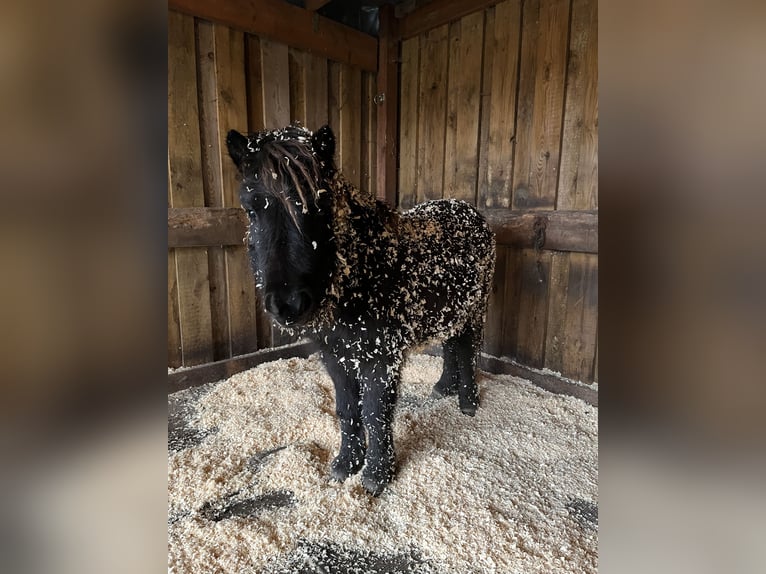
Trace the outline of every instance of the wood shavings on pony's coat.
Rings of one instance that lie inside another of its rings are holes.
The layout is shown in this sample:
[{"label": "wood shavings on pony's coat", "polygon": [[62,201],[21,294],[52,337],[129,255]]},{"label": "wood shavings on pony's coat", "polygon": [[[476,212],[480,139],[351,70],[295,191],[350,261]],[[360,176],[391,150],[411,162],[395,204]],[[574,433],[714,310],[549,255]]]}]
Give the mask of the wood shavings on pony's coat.
[{"label": "wood shavings on pony's coat", "polygon": [[362,484],[372,495],[378,495],[393,478],[395,461],[391,427],[401,368],[408,349],[434,341],[444,341],[444,370],[433,391],[436,396],[457,395],[461,412],[473,416],[479,404],[475,372],[494,269],[495,238],[483,217],[471,204],[455,200],[432,200],[400,213],[354,186],[339,173],[334,162],[335,138],[328,125],[313,133],[296,125],[246,136],[230,130],[227,139],[229,153],[242,176],[240,200],[249,217],[247,244],[258,288],[266,309],[283,328],[316,339],[336,390],[336,409],[341,431],[341,447],[331,466],[332,477],[340,481],[362,469]]}]

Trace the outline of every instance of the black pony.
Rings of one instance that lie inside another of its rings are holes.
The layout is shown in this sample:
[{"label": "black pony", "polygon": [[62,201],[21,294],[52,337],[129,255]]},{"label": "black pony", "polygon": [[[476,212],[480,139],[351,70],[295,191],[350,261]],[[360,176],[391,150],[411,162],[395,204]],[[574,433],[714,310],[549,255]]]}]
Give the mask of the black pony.
[{"label": "black pony", "polygon": [[281,129],[245,136],[233,130],[228,133],[226,146],[242,177],[240,200],[249,217],[248,249],[265,308],[281,326],[309,336],[318,342],[324,363],[334,383],[341,434],[340,452],[332,462],[331,475],[341,481],[363,468],[362,484],[369,493],[379,495],[394,475],[394,452],[391,427],[400,371],[407,351],[413,346],[435,340],[444,340],[444,372],[434,388],[435,396],[458,395],[461,412],[474,416],[478,403],[475,369],[495,260],[495,239],[484,218],[468,203],[452,200],[429,201],[401,214],[350,184],[337,170],[334,162],[335,138],[328,125],[313,133],[296,125]]}]

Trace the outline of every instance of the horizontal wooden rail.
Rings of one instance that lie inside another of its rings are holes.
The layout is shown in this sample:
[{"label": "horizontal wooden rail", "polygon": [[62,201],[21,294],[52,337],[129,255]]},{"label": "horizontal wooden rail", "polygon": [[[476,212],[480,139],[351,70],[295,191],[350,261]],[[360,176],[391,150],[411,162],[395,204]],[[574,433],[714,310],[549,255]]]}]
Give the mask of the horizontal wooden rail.
[{"label": "horizontal wooden rail", "polygon": [[545,239],[541,249],[588,253],[598,253],[598,211],[512,211],[505,209],[488,209],[483,212],[495,234],[498,244],[528,248],[535,246],[536,233],[535,224],[539,220],[545,228]]},{"label": "horizontal wooden rail", "polygon": [[237,373],[254,367],[265,362],[294,357],[306,358],[318,350],[317,344],[309,341],[304,340],[294,343],[274,348],[263,349],[249,354],[238,356],[228,359],[187,368],[181,368],[168,374],[168,389],[169,393],[225,379]]},{"label": "horizontal wooden rail", "polygon": [[180,0],[168,0],[168,8],[225,25],[280,42],[294,48],[305,50],[322,55],[332,60],[373,72],[377,71],[377,40],[373,37],[319,15],[314,12],[293,5],[281,0]]},{"label": "horizontal wooden rail", "polygon": [[[598,211],[512,211],[505,209],[488,209],[483,212],[496,236],[498,244],[526,248],[534,247],[536,238],[536,224],[545,228],[544,239],[541,249],[588,253],[598,253]],[[241,208],[168,208],[168,247],[178,247],[242,245],[247,223],[246,215]]]},{"label": "horizontal wooden rail", "polygon": [[242,245],[247,223],[246,215],[241,208],[203,208],[168,208],[168,247],[186,247],[232,245]]},{"label": "horizontal wooden rail", "polygon": [[502,0],[436,0],[421,7],[402,17],[398,26],[399,35],[401,39],[407,39],[477,11],[483,10],[500,2]]}]

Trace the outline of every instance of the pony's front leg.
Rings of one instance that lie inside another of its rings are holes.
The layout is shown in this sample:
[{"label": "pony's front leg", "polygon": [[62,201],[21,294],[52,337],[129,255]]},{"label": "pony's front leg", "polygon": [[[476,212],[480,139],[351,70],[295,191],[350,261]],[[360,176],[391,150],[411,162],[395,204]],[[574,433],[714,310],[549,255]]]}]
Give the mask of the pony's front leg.
[{"label": "pony's front leg", "polygon": [[397,397],[401,360],[398,358],[390,362],[381,361],[368,366],[360,372],[362,396],[362,418],[367,436],[367,453],[361,480],[364,487],[371,495],[378,496],[393,478],[395,461],[392,426],[394,409]]},{"label": "pony's front leg", "polygon": [[341,482],[361,469],[365,460],[364,430],[362,423],[360,404],[359,381],[348,374],[345,368],[331,352],[323,352],[323,359],[326,367],[334,383],[336,399],[336,413],[339,423],[341,435],[341,442],[338,455],[334,458],[331,464],[331,477]]}]

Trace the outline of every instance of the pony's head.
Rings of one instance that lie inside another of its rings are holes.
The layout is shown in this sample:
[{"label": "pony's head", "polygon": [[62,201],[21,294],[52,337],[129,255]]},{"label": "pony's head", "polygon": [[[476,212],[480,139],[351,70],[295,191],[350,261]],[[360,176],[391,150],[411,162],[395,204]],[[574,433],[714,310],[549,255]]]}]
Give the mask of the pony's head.
[{"label": "pony's head", "polygon": [[247,241],[250,258],[256,277],[256,283],[262,294],[265,309],[283,326],[300,326],[310,321],[326,294],[334,270],[335,252],[332,229],[332,196],[329,185],[336,171],[334,163],[335,137],[327,125],[313,133],[301,127],[289,126],[283,129],[262,132],[245,136],[234,130],[229,132],[226,141],[229,153],[241,176],[240,201],[249,218]]}]

